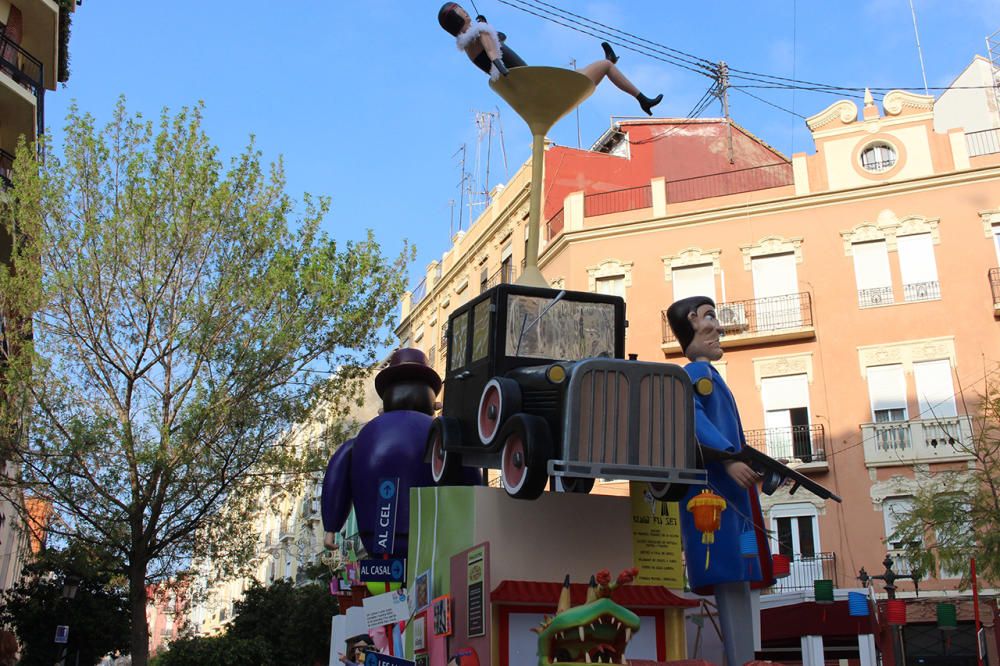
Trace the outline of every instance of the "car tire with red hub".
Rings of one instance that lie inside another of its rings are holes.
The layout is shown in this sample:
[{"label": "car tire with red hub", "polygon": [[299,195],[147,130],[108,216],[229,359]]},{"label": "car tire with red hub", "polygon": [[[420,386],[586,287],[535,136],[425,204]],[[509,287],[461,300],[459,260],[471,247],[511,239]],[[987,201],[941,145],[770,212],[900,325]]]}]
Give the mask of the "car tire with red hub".
[{"label": "car tire with red hub", "polygon": [[521,395],[520,388],[516,381],[505,377],[493,377],[484,387],[477,412],[477,431],[481,442],[486,445],[492,444],[503,425],[511,416],[521,411]]},{"label": "car tire with red hub", "polygon": [[505,489],[510,496],[521,499],[536,499],[542,494],[548,481],[547,465],[552,453],[552,443],[548,425],[542,417],[523,414],[512,415],[503,426],[500,433],[500,440],[503,444],[500,469],[502,481]]},{"label": "car tire with red hub", "polygon": [[425,461],[430,464],[432,477],[436,484],[441,485],[457,484],[461,481],[462,469],[461,455],[450,449],[458,444],[461,438],[461,431],[459,423],[456,419],[445,417],[436,417],[433,421],[430,429],[425,456]]}]

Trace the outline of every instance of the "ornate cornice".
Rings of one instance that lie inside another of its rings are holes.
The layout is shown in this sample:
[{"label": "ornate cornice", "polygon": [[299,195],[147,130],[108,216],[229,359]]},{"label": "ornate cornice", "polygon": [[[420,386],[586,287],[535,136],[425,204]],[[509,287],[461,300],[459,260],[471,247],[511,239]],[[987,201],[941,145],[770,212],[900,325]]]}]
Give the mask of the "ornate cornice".
[{"label": "ornate cornice", "polygon": [[858,115],[858,110],[856,104],[848,100],[841,100],[832,104],[822,111],[806,119],[806,123],[810,130],[816,131],[828,124],[838,119],[844,124],[850,124],[857,121]]},{"label": "ornate cornice", "polygon": [[933,111],[934,101],[934,96],[922,95],[901,90],[894,90],[883,96],[883,108],[886,115],[891,116],[897,116],[901,114],[905,108],[913,109],[919,112],[929,112]]}]

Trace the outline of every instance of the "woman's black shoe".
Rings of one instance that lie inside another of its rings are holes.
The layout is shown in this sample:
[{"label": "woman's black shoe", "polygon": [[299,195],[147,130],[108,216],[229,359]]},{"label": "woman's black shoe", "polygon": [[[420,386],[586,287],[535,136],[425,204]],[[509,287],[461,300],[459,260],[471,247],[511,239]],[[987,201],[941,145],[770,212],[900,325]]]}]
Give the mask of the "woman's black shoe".
[{"label": "woman's black shoe", "polygon": [[652,113],[651,109],[662,101],[663,95],[661,94],[654,98],[649,98],[640,92],[636,97],[639,102],[642,110],[652,117]]},{"label": "woman's black shoe", "polygon": [[602,42],[601,45],[603,50],[605,54],[605,58],[611,62],[612,64],[616,64],[620,58],[616,54],[611,46],[608,42]]}]

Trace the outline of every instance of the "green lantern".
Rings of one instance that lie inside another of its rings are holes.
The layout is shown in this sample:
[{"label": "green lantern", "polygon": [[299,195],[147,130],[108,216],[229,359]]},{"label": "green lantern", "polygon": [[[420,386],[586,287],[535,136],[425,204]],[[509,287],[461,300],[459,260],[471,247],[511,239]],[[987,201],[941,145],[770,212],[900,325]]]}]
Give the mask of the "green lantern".
[{"label": "green lantern", "polygon": [[814,581],[814,595],[816,603],[829,604],[834,602],[833,580],[829,579],[819,579]]},{"label": "green lantern", "polygon": [[955,604],[949,603],[938,603],[936,606],[937,624],[939,629],[948,631],[957,629],[957,609]]}]

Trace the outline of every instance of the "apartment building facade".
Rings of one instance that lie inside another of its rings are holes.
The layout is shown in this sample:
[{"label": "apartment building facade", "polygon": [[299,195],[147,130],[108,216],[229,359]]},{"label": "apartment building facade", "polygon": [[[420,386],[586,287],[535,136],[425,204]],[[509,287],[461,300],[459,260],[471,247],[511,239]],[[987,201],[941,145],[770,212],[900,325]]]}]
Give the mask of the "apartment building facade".
[{"label": "apartment building facade", "polygon": [[[57,83],[68,80],[67,53],[70,18],[76,4],[71,0],[0,0],[0,188],[10,188],[14,156],[19,140],[23,139],[30,144],[44,132],[44,104],[46,91],[56,90]],[[0,589],[9,588],[19,577],[24,561],[37,537],[25,522],[25,499],[19,496],[0,500]],[[0,228],[0,266],[6,267],[10,260],[11,238]],[[16,465],[7,451],[0,451],[0,473],[11,476],[18,474]],[[0,360],[0,374],[4,368]]]},{"label": "apartment building facade", "polygon": [[[844,498],[843,504],[825,503],[784,488],[762,500],[775,551],[792,556],[792,573],[775,591],[811,590],[814,579],[831,578],[839,588],[859,588],[858,569],[881,573],[883,557],[899,547],[890,538],[916,489],[930,483],[948,490],[967,482],[972,458],[961,445],[972,440],[976,397],[1000,356],[1000,132],[995,105],[969,109],[951,102],[964,86],[935,98],[902,91],[886,93],[879,107],[868,93],[862,102],[840,100],[807,119],[816,150],[787,160],[755,138],[733,129],[741,139],[730,143],[726,124],[655,120],[618,122],[590,151],[550,148],[545,159],[545,245],[539,259],[540,271],[553,286],[621,295],[627,302],[627,351],[647,360],[685,362],[664,318],[668,304],[686,295],[707,294],[717,300],[726,354],[719,367],[738,400],[749,444],[793,463]],[[526,171],[522,169],[475,223],[428,271],[424,282],[401,304],[400,340],[428,351],[443,374],[442,331],[450,311],[495,280],[514,279],[527,204]],[[962,572],[940,569],[922,574],[921,598],[959,600],[959,620],[971,622],[971,602],[956,588]],[[914,599],[912,616],[927,618],[927,609]],[[958,80],[973,76],[982,65],[978,58]],[[919,643],[919,622],[909,628],[913,644]],[[912,597],[913,586],[900,582],[901,596]],[[994,606],[982,606],[991,626]]]}]

